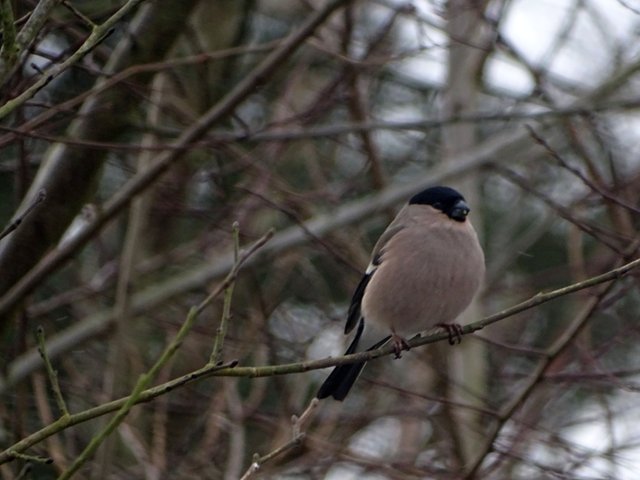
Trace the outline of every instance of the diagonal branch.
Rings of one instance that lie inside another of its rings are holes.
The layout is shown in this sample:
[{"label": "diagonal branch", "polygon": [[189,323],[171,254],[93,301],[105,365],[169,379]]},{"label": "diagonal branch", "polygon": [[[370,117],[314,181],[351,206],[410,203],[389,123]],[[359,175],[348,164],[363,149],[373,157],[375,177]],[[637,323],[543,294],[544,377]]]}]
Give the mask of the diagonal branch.
[{"label": "diagonal branch", "polygon": [[[0,85],[4,85],[20,65],[20,57],[28,52],[29,48],[36,39],[45,23],[50,16],[53,9],[59,4],[61,0],[40,0],[30,13],[29,17],[24,25],[15,37],[15,43],[16,53],[14,61],[5,61],[4,56],[0,53],[0,81]],[[8,44],[6,41],[7,31],[5,27],[5,42],[0,50],[4,50]]]},{"label": "diagonal branch", "polygon": [[39,191],[38,195],[32,203],[22,213],[12,220],[10,224],[5,227],[0,233],[0,239],[5,237],[18,228],[24,219],[25,218],[46,199],[46,190],[43,189]]},{"label": "diagonal branch", "polygon": [[[588,299],[579,314],[557,340],[546,350],[545,354],[522,390],[501,411],[497,421],[491,428],[490,432],[485,435],[485,440],[475,460],[468,468],[464,478],[469,479],[476,478],[478,472],[488,455],[493,451],[495,442],[507,421],[511,419],[517,410],[524,404],[557,357],[562,354],[576,336],[582,329],[609,293],[615,284],[614,280],[619,279],[640,265],[640,259],[636,259],[601,275],[586,280],[551,292],[556,297],[579,290],[582,285],[586,288],[607,282],[611,282],[599,290],[596,295]],[[628,252],[636,252],[638,247],[637,243],[630,248]],[[535,300],[540,294],[530,300],[520,306]]]},{"label": "diagonal branch", "polygon": [[[106,411],[91,409],[79,414],[70,415],[63,400],[57,381],[57,376],[44,351],[44,340],[39,330],[39,348],[47,367],[62,414],[56,421],[41,430],[17,443],[0,454],[0,464],[7,461],[20,457],[25,449],[52,434],[89,419],[117,410],[118,414],[114,417],[100,433],[95,436],[69,469],[63,474],[63,478],[70,478],[73,473],[93,455],[98,447],[106,438],[124,419],[134,405],[155,397],[147,394],[154,389],[147,388],[152,379],[156,376],[158,372],[175,354],[197,319],[207,306],[231,285],[235,282],[241,268],[247,260],[266,244],[272,238],[272,231],[269,231],[247,249],[238,251],[233,268],[229,271],[223,282],[215,289],[199,304],[191,308],[184,322],[179,331],[149,371],[141,375],[131,395],[109,404],[113,408]],[[210,373],[222,368],[233,368],[237,362],[233,361],[225,364],[208,362],[202,370]],[[163,389],[164,394],[171,390],[181,383],[171,386],[171,382],[166,382]],[[185,384],[189,380],[190,374],[180,377]],[[87,418],[86,414],[91,410],[95,410]]]},{"label": "diagonal branch", "polygon": [[45,257],[16,283],[0,300],[0,318],[17,305],[19,301],[31,292],[50,274],[64,264],[99,231],[128,205],[134,197],[143,191],[159,178],[175,161],[181,158],[187,146],[203,136],[214,124],[225,118],[242,102],[271,76],[275,70],[288,60],[293,52],[300,47],[333,12],[349,0],[331,0],[322,8],[316,11],[306,19],[302,26],[293,32],[250,73],[225,96],[198,119],[176,141],[172,149],[159,156],[153,166],[130,179],[124,186],[106,202],[98,215],[84,229],[53,253]]}]

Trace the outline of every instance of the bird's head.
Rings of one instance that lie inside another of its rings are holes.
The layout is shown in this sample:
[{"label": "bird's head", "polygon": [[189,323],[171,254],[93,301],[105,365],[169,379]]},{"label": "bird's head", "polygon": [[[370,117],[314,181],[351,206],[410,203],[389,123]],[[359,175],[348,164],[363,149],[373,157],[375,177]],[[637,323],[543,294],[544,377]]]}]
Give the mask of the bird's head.
[{"label": "bird's head", "polygon": [[452,219],[459,222],[464,222],[470,210],[463,196],[457,190],[444,186],[437,186],[428,188],[413,196],[409,201],[409,205],[428,205],[442,212]]}]

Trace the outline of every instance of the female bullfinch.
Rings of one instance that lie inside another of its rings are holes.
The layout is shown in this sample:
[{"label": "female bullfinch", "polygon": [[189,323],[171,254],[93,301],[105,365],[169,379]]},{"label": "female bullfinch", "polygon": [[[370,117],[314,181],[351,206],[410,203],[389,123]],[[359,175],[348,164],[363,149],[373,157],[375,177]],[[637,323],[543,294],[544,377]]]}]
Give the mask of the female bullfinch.
[{"label": "female bullfinch", "polygon": [[[345,354],[355,353],[367,322],[387,330],[391,334],[368,349],[378,348],[388,341],[393,341],[396,357],[408,347],[405,337],[437,326],[443,326],[449,331],[452,344],[452,332],[459,334],[460,326],[452,323],[468,306],[479,288],[485,272],[484,255],[473,226],[467,217],[470,209],[462,195],[451,187],[438,186],[429,188],[413,196],[381,235],[373,250],[370,262],[362,279],[356,288],[348,312],[345,335],[357,327],[355,336]],[[319,400],[330,396],[341,401],[346,397],[366,362],[336,366],[317,393]]]}]

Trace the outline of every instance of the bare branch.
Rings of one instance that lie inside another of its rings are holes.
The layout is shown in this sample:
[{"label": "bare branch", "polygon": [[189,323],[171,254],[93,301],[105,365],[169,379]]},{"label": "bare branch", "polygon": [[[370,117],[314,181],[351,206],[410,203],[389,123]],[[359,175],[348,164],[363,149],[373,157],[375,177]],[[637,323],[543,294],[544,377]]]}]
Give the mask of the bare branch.
[{"label": "bare branch", "polygon": [[612,194],[592,181],[576,168],[572,166],[555,150],[548,143],[532,126],[528,125],[526,127],[536,142],[543,146],[547,151],[558,163],[561,166],[573,174],[583,182],[588,187],[593,191],[597,193],[601,196],[615,203],[636,214],[640,214],[640,209],[618,197]]},{"label": "bare branch", "polygon": [[39,191],[37,196],[31,204],[5,228],[0,234],[0,239],[1,239],[8,235],[20,226],[25,217],[26,217],[42,202],[46,199],[46,191],[43,189]]},{"label": "bare branch", "polygon": [[69,417],[69,412],[62,394],[58,380],[57,371],[53,369],[53,367],[46,353],[45,344],[44,330],[40,325],[37,329],[37,339],[38,349],[44,364],[59,410],[62,417]]}]

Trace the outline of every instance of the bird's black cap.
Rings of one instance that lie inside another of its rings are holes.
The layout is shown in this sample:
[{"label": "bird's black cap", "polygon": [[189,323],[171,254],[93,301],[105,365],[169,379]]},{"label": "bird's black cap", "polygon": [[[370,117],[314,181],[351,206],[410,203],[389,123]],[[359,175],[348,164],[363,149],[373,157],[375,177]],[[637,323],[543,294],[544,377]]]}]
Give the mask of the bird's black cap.
[{"label": "bird's black cap", "polygon": [[451,218],[457,221],[464,221],[470,210],[464,198],[459,192],[452,188],[444,186],[437,186],[425,189],[412,197],[409,201],[409,205],[428,205],[441,211],[446,214]]}]

